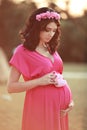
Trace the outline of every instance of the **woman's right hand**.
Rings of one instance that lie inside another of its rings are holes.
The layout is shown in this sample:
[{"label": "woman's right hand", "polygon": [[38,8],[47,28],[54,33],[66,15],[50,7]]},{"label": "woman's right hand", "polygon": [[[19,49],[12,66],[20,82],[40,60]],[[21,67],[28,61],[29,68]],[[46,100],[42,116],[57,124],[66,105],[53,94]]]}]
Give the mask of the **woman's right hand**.
[{"label": "woman's right hand", "polygon": [[40,85],[44,85],[55,84],[56,74],[54,71],[45,75],[40,78],[39,77],[39,81]]}]

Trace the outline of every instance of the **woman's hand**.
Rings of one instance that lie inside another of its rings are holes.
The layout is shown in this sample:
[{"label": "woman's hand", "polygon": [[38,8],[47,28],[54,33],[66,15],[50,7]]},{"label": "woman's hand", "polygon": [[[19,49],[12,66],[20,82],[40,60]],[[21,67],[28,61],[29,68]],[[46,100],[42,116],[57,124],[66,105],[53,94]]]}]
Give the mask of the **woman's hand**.
[{"label": "woman's hand", "polygon": [[39,79],[39,84],[41,85],[45,85],[54,84],[55,86],[56,80],[55,82],[56,77],[56,73],[54,71],[45,75],[40,78]]},{"label": "woman's hand", "polygon": [[45,75],[40,78],[39,77],[39,81],[40,85],[45,85],[52,84],[56,86],[57,87],[62,87],[66,85],[67,84],[66,80],[63,79],[63,76],[55,71],[52,72]]},{"label": "woman's hand", "polygon": [[63,110],[60,111],[60,116],[62,117],[66,116],[67,113],[71,111],[74,105],[74,102],[72,101],[71,100],[70,104],[69,104],[67,109]]}]

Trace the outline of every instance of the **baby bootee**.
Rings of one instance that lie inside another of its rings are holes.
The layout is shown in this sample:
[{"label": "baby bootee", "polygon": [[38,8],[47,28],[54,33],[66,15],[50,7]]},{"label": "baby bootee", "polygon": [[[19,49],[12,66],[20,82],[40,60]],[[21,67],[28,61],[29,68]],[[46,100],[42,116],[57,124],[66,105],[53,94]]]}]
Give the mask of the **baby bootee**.
[{"label": "baby bootee", "polygon": [[55,78],[56,83],[55,86],[58,87],[62,87],[66,85],[67,83],[67,81],[63,79],[63,75],[59,73],[56,73],[56,80]]}]

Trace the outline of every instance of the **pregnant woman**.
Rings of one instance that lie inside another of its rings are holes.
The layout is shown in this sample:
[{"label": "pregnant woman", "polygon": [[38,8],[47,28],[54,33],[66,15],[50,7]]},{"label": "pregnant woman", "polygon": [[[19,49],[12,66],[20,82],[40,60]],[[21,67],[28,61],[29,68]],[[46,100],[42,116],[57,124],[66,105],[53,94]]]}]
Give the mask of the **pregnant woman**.
[{"label": "pregnant woman", "polygon": [[[21,30],[20,33],[23,42],[17,47],[10,61],[11,69],[11,70],[8,82],[8,91],[9,93],[13,93],[26,92],[25,100],[24,105],[22,123],[22,130],[68,130],[68,112],[72,109],[73,105],[73,103],[71,91],[67,83],[64,79],[62,75],[63,69],[63,63],[57,51],[59,45],[60,33],[60,14],[56,12],[52,9],[45,7],[37,9],[35,12],[34,11],[27,21],[25,29]],[[24,80],[24,82],[19,82],[19,79],[21,75],[23,76]]]}]

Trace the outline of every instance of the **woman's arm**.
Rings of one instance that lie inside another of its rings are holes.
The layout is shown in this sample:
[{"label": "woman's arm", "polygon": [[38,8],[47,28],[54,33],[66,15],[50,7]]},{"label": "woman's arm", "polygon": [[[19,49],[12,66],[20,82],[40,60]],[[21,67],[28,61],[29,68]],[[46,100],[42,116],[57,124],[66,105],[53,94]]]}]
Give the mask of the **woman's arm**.
[{"label": "woman's arm", "polygon": [[23,82],[19,82],[19,77],[20,79],[21,74],[16,68],[12,66],[11,69],[10,75],[8,81],[7,88],[8,86],[8,92],[11,93],[15,93],[24,92],[25,91],[36,87],[42,85],[54,84],[54,81],[51,79],[55,78],[55,76],[53,72],[50,73],[45,75],[40,78],[35,79]]}]

